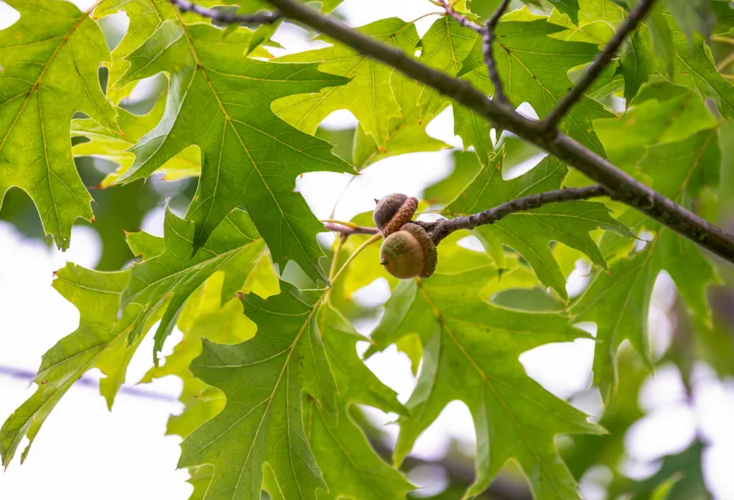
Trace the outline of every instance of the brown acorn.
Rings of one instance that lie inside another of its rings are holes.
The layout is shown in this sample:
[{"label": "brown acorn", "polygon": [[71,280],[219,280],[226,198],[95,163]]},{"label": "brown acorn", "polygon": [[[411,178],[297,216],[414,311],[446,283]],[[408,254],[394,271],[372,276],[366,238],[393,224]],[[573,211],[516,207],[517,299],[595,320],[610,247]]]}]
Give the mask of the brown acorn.
[{"label": "brown acorn", "polygon": [[400,279],[408,279],[416,277],[426,278],[432,275],[435,270],[437,262],[437,251],[435,245],[426,231],[417,224],[407,223],[399,230],[386,238],[381,247],[381,263],[391,275]]},{"label": "brown acorn", "polygon": [[407,196],[399,193],[395,193],[386,196],[377,202],[373,216],[375,224],[385,238],[397,231],[405,224],[411,221],[413,216],[417,210],[418,202],[416,198]]}]

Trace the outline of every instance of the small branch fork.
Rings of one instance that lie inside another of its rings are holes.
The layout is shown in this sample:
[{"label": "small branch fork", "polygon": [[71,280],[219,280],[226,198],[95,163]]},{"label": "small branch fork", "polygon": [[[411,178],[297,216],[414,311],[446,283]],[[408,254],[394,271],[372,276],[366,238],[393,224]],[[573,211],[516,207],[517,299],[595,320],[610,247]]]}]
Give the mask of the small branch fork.
[{"label": "small branch fork", "polygon": [[495,59],[493,53],[493,45],[495,37],[495,31],[497,24],[509,5],[510,0],[503,0],[494,13],[484,26],[476,24],[457,12],[453,8],[453,2],[449,3],[445,0],[438,0],[438,5],[445,9],[447,14],[457,21],[461,25],[470,29],[478,33],[482,38],[482,46],[485,63],[488,69],[489,76],[494,88],[494,93],[493,100],[500,105],[510,105],[509,101],[504,91],[503,84],[497,70]]},{"label": "small branch fork", "polygon": [[212,20],[222,24],[271,24],[282,18],[282,14],[278,13],[260,13],[248,15],[237,14],[236,12],[221,11],[219,10],[206,8],[186,0],[169,0],[171,4],[178,8],[182,12],[192,12],[198,15]]},{"label": "small branch fork", "polygon": [[[570,92],[542,122],[524,117],[496,96],[503,95],[502,85],[496,72],[493,54],[485,52],[485,58],[490,60],[490,75],[495,85],[495,99],[491,100],[468,82],[453,77],[423,64],[404,52],[361,33],[332,18],[327,17],[299,0],[266,0],[285,17],[318,31],[366,56],[396,69],[408,77],[433,89],[488,120],[497,128],[507,130],[553,155],[601,185],[611,197],[634,208],[727,261],[734,263],[734,236],[681,206],[633,178],[607,160],[558,130],[557,126],[615,55],[624,40],[638,25],[654,6],[655,0],[640,0],[609,43]],[[460,14],[447,11],[457,21],[470,28],[491,31],[509,2],[503,2],[485,27],[473,27],[469,20],[459,21]],[[176,5],[191,3],[184,0],[169,0]],[[491,49],[494,29],[488,35]],[[446,0],[434,0],[443,6]]]},{"label": "small branch fork", "polygon": [[[571,201],[575,201],[611,195],[603,186],[597,184],[587,187],[562,189],[534,194],[508,201],[490,209],[472,215],[440,220],[431,222],[419,221],[413,221],[424,228],[429,234],[436,245],[453,232],[463,229],[469,230],[481,225],[493,224],[507,216],[515,213],[535,209],[547,204]],[[344,236],[360,234],[375,235],[379,234],[379,229],[371,227],[358,226],[351,223],[330,220],[325,222],[326,229],[340,233]]]}]

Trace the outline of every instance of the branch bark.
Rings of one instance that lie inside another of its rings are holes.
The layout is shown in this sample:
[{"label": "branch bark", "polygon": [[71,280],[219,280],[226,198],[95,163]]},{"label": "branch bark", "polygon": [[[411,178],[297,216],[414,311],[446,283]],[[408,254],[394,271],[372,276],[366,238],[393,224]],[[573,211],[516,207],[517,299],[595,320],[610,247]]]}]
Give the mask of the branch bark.
[{"label": "branch bark", "polygon": [[488,70],[489,76],[494,88],[494,94],[493,99],[499,104],[510,104],[504,92],[503,84],[496,67],[496,63],[493,52],[493,45],[495,37],[495,31],[497,24],[509,5],[510,0],[502,0],[493,14],[483,27],[471,21],[464,16],[454,10],[452,6],[444,0],[439,0],[439,4],[443,7],[446,13],[457,21],[460,25],[471,29],[479,34],[482,38],[483,57]]},{"label": "branch bark", "polygon": [[547,204],[570,201],[574,201],[610,195],[603,186],[597,184],[588,187],[563,189],[539,193],[520,198],[514,199],[482,212],[467,216],[457,217],[453,219],[442,219],[431,223],[418,222],[432,237],[434,244],[437,244],[451,233],[461,229],[472,229],[478,226],[492,224],[511,214],[538,208]]},{"label": "branch bark", "polygon": [[[464,229],[470,230],[481,225],[492,224],[511,214],[534,209],[547,204],[570,201],[574,201],[609,195],[608,191],[599,184],[590,186],[578,188],[568,188],[538,193],[510,200],[488,210],[467,216],[463,216],[452,219],[442,219],[430,222],[420,221],[413,221],[427,231],[436,245],[451,233]],[[380,234],[379,230],[374,227],[355,226],[348,223],[340,223],[332,221],[324,221],[326,229],[348,236],[360,234],[369,235]]]},{"label": "branch bark", "polygon": [[547,130],[536,121],[523,117],[509,107],[493,102],[467,82],[452,77],[422,64],[402,51],[372,39],[335,20],[323,16],[317,11],[296,0],[267,0],[289,18],[306,25],[331,37],[376,60],[393,67],[409,77],[431,87],[460,104],[483,116],[499,128],[506,129],[547,151],[605,187],[615,199],[627,204],[730,262],[734,263],[734,237],[726,232],[639,182],[600,156],[586,148],[571,138],[553,129]]},{"label": "branch bark", "polygon": [[493,99],[498,103],[509,105],[509,101],[504,91],[504,87],[496,67],[496,63],[493,52],[493,45],[495,37],[495,30],[499,21],[509,4],[509,0],[503,0],[496,10],[492,17],[488,20],[482,35],[484,57],[488,72],[494,88],[494,94]]},{"label": "branch bark", "polygon": [[542,122],[543,129],[550,130],[555,129],[562,119],[579,100],[612,59],[617,52],[623,42],[627,37],[647,15],[653,6],[656,0],[640,0],[617,30],[612,38],[572,89],[556,106]]},{"label": "branch bark", "polygon": [[260,13],[249,15],[238,14],[235,12],[229,12],[206,8],[186,0],[169,0],[171,4],[178,8],[181,12],[193,12],[200,16],[208,18],[223,24],[270,24],[282,18],[282,15],[278,13]]}]

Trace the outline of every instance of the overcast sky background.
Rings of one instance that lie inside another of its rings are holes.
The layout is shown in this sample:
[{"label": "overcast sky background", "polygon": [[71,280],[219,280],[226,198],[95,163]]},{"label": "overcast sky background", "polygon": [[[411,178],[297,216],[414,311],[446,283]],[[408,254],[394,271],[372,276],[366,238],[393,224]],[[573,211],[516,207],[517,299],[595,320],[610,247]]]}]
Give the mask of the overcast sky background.
[{"label": "overcast sky background", "polygon": [[[117,499],[186,499],[191,492],[186,471],[175,469],[179,454],[179,437],[164,436],[167,415],[180,412],[182,407],[176,400],[181,388],[180,380],[170,377],[145,386],[134,386],[151,364],[152,337],[143,342],[131,364],[126,384],[138,392],[121,392],[109,413],[94,384],[76,384],[60,402],[44,425],[25,464],[21,466],[18,458],[25,444],[20,445],[16,459],[0,477],[0,499],[74,498],[78,500]],[[4,421],[36,388],[26,380],[9,375],[11,371],[36,372],[43,352],[77,327],[79,315],[75,308],[51,288],[52,273],[69,261],[93,268],[100,257],[100,241],[94,229],[75,226],[70,250],[63,253],[20,235],[11,225],[0,221],[0,421]],[[630,475],[640,478],[655,472],[661,455],[683,451],[699,433],[708,444],[704,457],[707,483],[718,500],[734,500],[734,380],[721,382],[703,365],[696,370],[694,407],[687,406],[678,369],[664,366],[648,380],[641,394],[641,405],[649,414],[625,436],[630,460],[625,466]],[[350,185],[338,205],[335,217],[345,220],[374,207],[374,200],[394,191],[419,196],[424,188],[449,174],[453,163],[450,151],[421,153],[386,159],[370,167]],[[594,344],[588,339],[572,343],[543,346],[520,357],[530,375],[559,397],[568,398],[588,388]],[[414,454],[435,460],[445,455],[451,436],[459,439],[471,450],[474,445],[473,424],[466,405],[454,401],[419,440]],[[392,16],[412,20],[438,9],[426,0],[346,0],[338,10],[355,26]],[[342,174],[318,173],[304,175],[296,184],[317,216],[326,219],[350,178]],[[368,360],[369,367],[406,402],[415,384],[408,359],[393,348]],[[669,342],[670,326],[665,314],[674,301],[670,280],[662,277],[656,290],[651,322],[658,350]],[[285,25],[274,37],[286,50],[272,50],[277,55],[301,51],[324,43],[311,44],[303,29]],[[461,140],[454,136],[451,110],[446,110],[428,126],[429,134],[454,146],[461,146]],[[357,295],[361,300],[382,304],[390,293],[385,281],[379,280]],[[601,407],[598,395],[592,391],[572,400],[581,408],[597,416]],[[147,216],[142,229],[161,236],[164,208],[160,206]],[[596,482],[605,479],[603,472],[581,482],[585,500],[601,500]],[[348,112],[336,112],[327,119],[328,128],[354,127],[355,118]],[[15,21],[18,14],[0,0],[0,30]],[[417,22],[419,33],[424,33],[436,18],[432,15]],[[369,412],[377,421],[388,422],[394,419],[375,410]],[[177,331],[167,341],[165,353],[181,338]],[[83,10],[94,3],[90,0],[74,0]],[[120,14],[114,21],[124,29],[128,20]],[[374,324],[360,324],[361,333],[368,334]],[[92,381],[100,375],[92,372],[84,378]],[[395,435],[397,428],[388,425],[386,429]]]}]

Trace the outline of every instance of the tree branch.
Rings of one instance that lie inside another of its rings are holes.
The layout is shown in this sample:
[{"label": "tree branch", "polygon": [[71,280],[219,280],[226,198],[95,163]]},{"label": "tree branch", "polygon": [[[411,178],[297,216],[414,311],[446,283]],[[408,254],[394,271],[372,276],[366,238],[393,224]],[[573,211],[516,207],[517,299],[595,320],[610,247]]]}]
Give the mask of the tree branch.
[{"label": "tree branch", "polygon": [[493,45],[495,37],[495,30],[498,23],[509,3],[509,0],[503,0],[496,10],[492,17],[487,22],[485,28],[482,34],[483,40],[483,50],[485,63],[488,69],[489,76],[494,86],[494,95],[493,99],[499,104],[509,104],[509,100],[504,92],[503,84],[497,70],[496,63],[493,52]]},{"label": "tree branch", "polygon": [[[590,186],[578,188],[568,188],[534,194],[508,201],[490,209],[471,215],[429,222],[421,221],[413,221],[427,231],[436,245],[451,233],[463,229],[469,230],[481,225],[493,224],[508,215],[537,208],[547,204],[570,201],[574,201],[609,195],[608,191],[599,184]],[[325,228],[347,236],[356,234],[377,235],[380,231],[376,228],[353,225],[349,223],[340,223],[332,221],[324,221]]]},{"label": "tree branch", "polygon": [[169,0],[171,4],[178,8],[181,12],[193,12],[199,15],[223,24],[270,24],[278,20],[283,16],[279,13],[260,13],[248,15],[237,14],[236,12],[229,12],[206,8],[186,0]]},{"label": "tree branch", "polygon": [[582,96],[610,62],[627,36],[633,31],[652,8],[656,0],[640,0],[620,26],[612,38],[567,95],[563,98],[542,122],[542,127],[546,130],[553,130]]},{"label": "tree branch", "polygon": [[496,67],[496,63],[493,52],[493,45],[495,37],[495,30],[499,20],[509,5],[510,0],[503,0],[494,13],[484,26],[479,26],[454,10],[451,4],[447,3],[446,0],[439,0],[439,5],[443,7],[446,13],[456,20],[461,25],[471,29],[481,35],[482,39],[483,54],[485,63],[488,69],[489,76],[494,88],[494,98],[497,104],[510,104],[504,91],[502,82]]},{"label": "tree branch", "polygon": [[508,130],[547,151],[605,187],[615,199],[631,206],[730,262],[734,263],[734,237],[636,180],[603,158],[562,133],[544,130],[537,121],[526,118],[512,110],[493,102],[467,82],[452,77],[422,64],[402,51],[377,41],[354,30],[337,21],[323,16],[317,11],[296,0],[267,0],[289,18],[304,24],[333,38],[372,58],[397,69],[405,75],[434,89],[489,120],[498,127]]},{"label": "tree branch", "polygon": [[463,229],[472,229],[478,226],[492,224],[511,214],[538,208],[547,204],[570,201],[574,201],[609,195],[609,192],[602,186],[598,184],[586,187],[562,189],[534,194],[508,201],[497,206],[479,213],[467,216],[457,217],[453,219],[443,219],[433,222],[416,222],[431,234],[433,242],[437,244],[451,233]]}]

